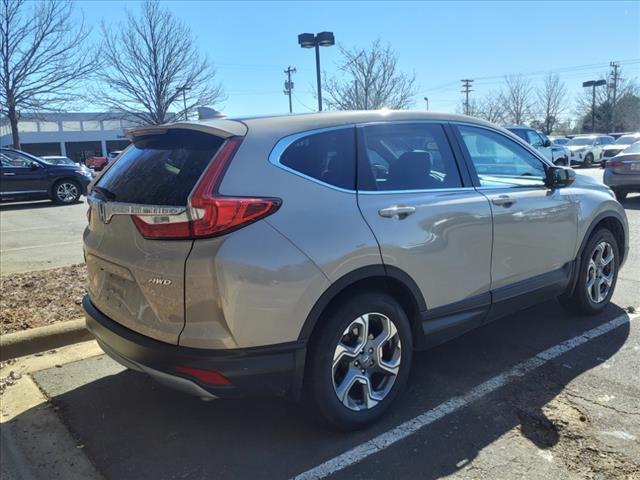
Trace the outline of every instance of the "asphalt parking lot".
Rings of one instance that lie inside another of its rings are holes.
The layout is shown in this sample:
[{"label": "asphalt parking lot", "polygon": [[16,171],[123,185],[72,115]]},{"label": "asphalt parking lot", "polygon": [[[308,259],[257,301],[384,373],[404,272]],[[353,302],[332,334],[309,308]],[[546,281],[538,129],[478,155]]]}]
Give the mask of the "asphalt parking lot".
[{"label": "asphalt parking lot", "polygon": [[16,202],[0,204],[0,273],[6,274],[59,267],[83,262],[82,243],[82,234],[87,222],[86,214],[87,206],[83,198],[82,202],[72,205],[57,205],[48,200],[36,202]]},{"label": "asphalt parking lot", "polygon": [[[77,455],[82,454],[99,476],[109,479],[147,479],[332,478],[366,479],[454,477],[463,479],[580,478],[632,479],[640,477],[640,318],[628,313],[630,307],[640,308],[640,196],[629,197],[625,204],[631,227],[631,254],[621,274],[611,305],[597,317],[586,318],[569,315],[554,300],[477,329],[453,341],[415,356],[409,387],[390,414],[372,428],[353,433],[338,433],[317,422],[303,404],[279,399],[244,399],[207,402],[163,388],[144,375],[124,369],[99,352],[72,361],[46,360],[31,377],[45,400],[6,420],[6,428],[28,435],[32,443],[45,433],[39,418],[45,411],[68,431],[73,445],[49,434],[45,448],[54,459],[39,458],[31,468],[52,478],[64,465],[79,469]],[[3,461],[24,462],[19,455],[10,454]],[[601,176],[601,170],[594,169],[587,173]]]}]

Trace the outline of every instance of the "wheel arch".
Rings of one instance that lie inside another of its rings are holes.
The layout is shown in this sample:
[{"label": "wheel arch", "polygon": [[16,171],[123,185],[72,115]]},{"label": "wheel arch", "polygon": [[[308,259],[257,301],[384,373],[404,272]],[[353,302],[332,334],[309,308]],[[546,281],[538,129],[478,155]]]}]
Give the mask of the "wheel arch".
[{"label": "wheel arch", "polygon": [[358,291],[375,289],[384,291],[394,297],[403,308],[409,319],[413,331],[419,323],[420,313],[427,309],[425,300],[419,288],[413,279],[405,272],[397,267],[380,265],[373,265],[360,268],[345,275],[330,285],[316,302],[307,317],[300,332],[299,339],[305,342],[312,338],[314,333],[322,325],[319,321],[323,314],[340,303],[345,298]]},{"label": "wheel arch", "polygon": [[576,258],[576,266],[568,293],[572,294],[576,285],[582,259],[586,245],[592,234],[600,228],[604,227],[611,231],[618,243],[620,259],[620,265],[625,262],[626,247],[627,240],[624,226],[624,222],[622,218],[617,212],[612,210],[601,213],[594,218],[583,236]]}]

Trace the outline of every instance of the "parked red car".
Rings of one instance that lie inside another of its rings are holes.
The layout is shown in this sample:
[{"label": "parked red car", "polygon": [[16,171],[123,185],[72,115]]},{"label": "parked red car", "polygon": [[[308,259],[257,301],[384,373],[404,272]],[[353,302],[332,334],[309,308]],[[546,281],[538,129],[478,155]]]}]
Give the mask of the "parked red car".
[{"label": "parked red car", "polygon": [[101,156],[95,156],[88,158],[85,162],[86,166],[95,170],[95,171],[99,171],[103,169],[105,165],[109,162],[108,161],[107,157]]}]

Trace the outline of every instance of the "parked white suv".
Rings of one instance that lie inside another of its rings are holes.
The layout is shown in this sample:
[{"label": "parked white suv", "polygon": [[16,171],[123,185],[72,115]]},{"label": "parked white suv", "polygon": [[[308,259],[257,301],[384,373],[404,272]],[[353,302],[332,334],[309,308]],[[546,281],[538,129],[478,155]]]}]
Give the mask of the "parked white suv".
[{"label": "parked white suv", "polygon": [[593,163],[601,160],[603,150],[603,146],[614,143],[613,137],[604,135],[586,135],[582,136],[577,136],[571,139],[567,146],[571,152],[570,162],[580,164],[586,167],[591,167]]},{"label": "parked white suv", "polygon": [[640,141],[640,131],[635,133],[627,134],[623,135],[617,139],[614,143],[606,146],[603,150],[601,160],[601,165],[604,169],[606,161],[612,158],[622,152],[630,146],[635,143]]},{"label": "parked white suv", "polygon": [[523,126],[514,126],[512,127],[505,127],[510,131],[535,148],[543,154],[543,156],[552,162],[557,165],[564,166],[569,165],[569,160],[570,152],[568,148],[562,145],[553,144],[549,138],[543,133],[532,128]]}]

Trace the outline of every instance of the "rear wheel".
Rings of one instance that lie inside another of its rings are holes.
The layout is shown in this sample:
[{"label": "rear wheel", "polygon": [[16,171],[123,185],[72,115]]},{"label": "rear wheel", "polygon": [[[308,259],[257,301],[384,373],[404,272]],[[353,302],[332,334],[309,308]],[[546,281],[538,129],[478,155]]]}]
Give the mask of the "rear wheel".
[{"label": "rear wheel", "polygon": [[53,186],[53,201],[62,204],[69,204],[77,202],[81,195],[81,188],[79,184],[72,180],[60,180]]},{"label": "rear wheel", "polygon": [[607,228],[601,228],[592,234],[586,246],[579,265],[578,276],[573,293],[569,295],[563,295],[559,297],[560,303],[565,307],[576,312],[589,315],[597,314],[605,308],[609,303],[617,281],[619,258],[619,246],[613,234]]},{"label": "rear wheel", "polygon": [[342,303],[323,319],[324,324],[313,340],[309,354],[305,393],[321,415],[338,429],[349,430],[361,427],[375,420],[385,413],[407,381],[412,357],[412,341],[410,324],[404,311],[392,297],[384,293],[360,293]]}]

